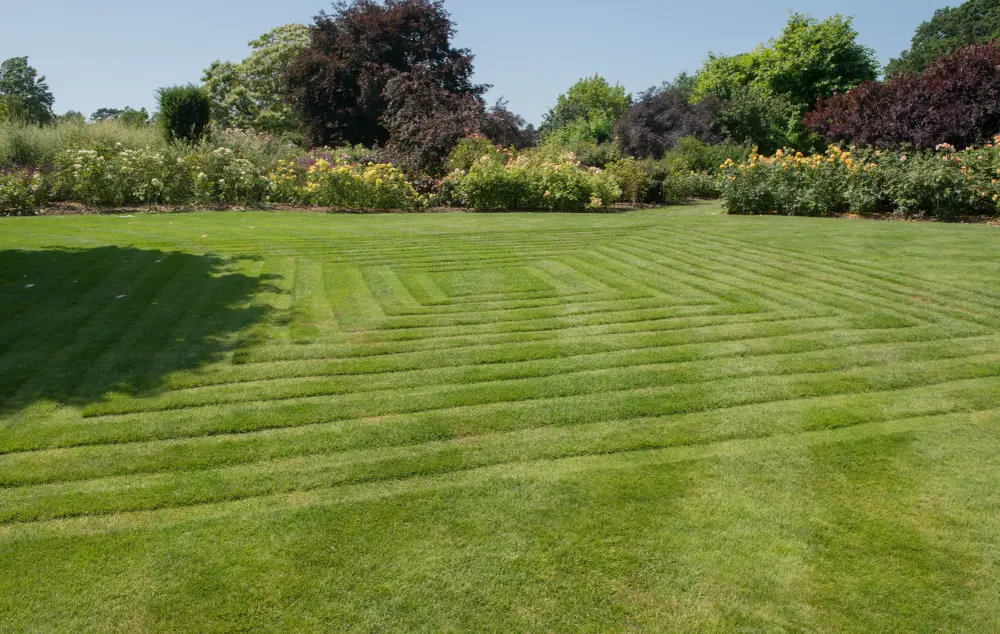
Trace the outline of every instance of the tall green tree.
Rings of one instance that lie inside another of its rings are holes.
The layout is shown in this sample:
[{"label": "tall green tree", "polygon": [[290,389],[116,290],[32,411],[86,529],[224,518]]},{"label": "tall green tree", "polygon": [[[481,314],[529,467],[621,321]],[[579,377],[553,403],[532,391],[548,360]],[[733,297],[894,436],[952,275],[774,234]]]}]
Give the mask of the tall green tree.
[{"label": "tall green tree", "polygon": [[16,108],[24,120],[30,123],[44,124],[53,121],[55,116],[52,110],[54,98],[47,85],[44,76],[39,76],[37,71],[28,64],[27,56],[10,58],[0,64],[0,97],[7,97],[8,111],[14,110],[14,98],[20,101],[20,106]]},{"label": "tall green tree", "polygon": [[283,78],[290,66],[310,42],[309,27],[299,24],[289,24],[274,29],[249,43],[253,51],[250,56],[239,63],[215,61],[204,73],[203,80],[212,98],[212,119],[221,126],[256,130],[276,134],[292,133],[297,129],[297,121],[286,101],[287,92]]},{"label": "tall green tree", "polygon": [[171,86],[158,89],[157,96],[159,109],[158,122],[165,139],[169,142],[197,142],[206,136],[210,122],[211,103],[209,95],[204,88],[190,84],[186,86]]},{"label": "tall green tree", "polygon": [[559,96],[556,104],[545,116],[540,129],[541,136],[549,141],[553,139],[566,144],[578,141],[589,141],[597,143],[603,143],[611,140],[614,125],[625,113],[632,104],[632,95],[621,85],[612,85],[604,78],[596,74],[593,77],[582,79],[571,87],[565,94]]},{"label": "tall green tree", "polygon": [[785,145],[805,147],[819,140],[806,131],[801,122],[805,113],[812,109],[818,99],[849,91],[863,82],[876,79],[878,66],[874,51],[857,42],[858,32],[853,28],[852,19],[836,15],[821,21],[807,15],[792,14],[781,35],[747,53],[734,56],[710,56],[700,72],[694,94],[695,99],[711,97],[718,101],[721,121],[735,141],[755,143],[764,151]]},{"label": "tall green tree", "polygon": [[1000,38],[1000,0],[969,0],[959,6],[936,10],[932,18],[919,26],[911,42],[911,46],[897,58],[891,60],[884,70],[888,76],[906,72],[921,72],[940,56],[970,44],[986,43]]}]

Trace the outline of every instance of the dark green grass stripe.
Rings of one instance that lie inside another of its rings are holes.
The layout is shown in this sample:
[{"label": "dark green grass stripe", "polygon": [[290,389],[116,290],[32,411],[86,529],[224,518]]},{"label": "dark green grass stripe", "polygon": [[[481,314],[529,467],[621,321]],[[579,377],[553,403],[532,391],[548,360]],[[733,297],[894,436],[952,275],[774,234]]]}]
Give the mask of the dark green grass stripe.
[{"label": "dark green grass stripe", "polygon": [[568,355],[546,362],[559,347],[546,351],[543,359],[494,362],[456,367],[450,371],[441,367],[415,371],[405,375],[394,373],[380,377],[365,375],[354,377],[341,376],[337,382],[324,377],[263,383],[229,385],[170,393],[155,397],[111,399],[84,409],[84,417],[120,415],[259,401],[268,401],[373,392],[388,393],[415,387],[491,387],[495,384],[510,385],[515,394],[514,382],[535,379],[534,385],[541,385],[548,379],[565,376],[566,380],[618,389],[653,387],[678,382],[692,382],[761,374],[820,372],[873,365],[964,357],[1000,350],[1000,340],[994,337],[967,341],[959,347],[959,340],[922,342],[907,345],[900,342],[818,351],[720,357],[686,362],[677,360],[675,348],[663,347],[619,355]]},{"label": "dark green grass stripe", "polygon": [[389,380],[385,375],[481,368],[490,373],[492,365],[522,364],[602,356],[634,359],[641,363],[653,357],[681,361],[795,352],[809,352],[841,348],[847,345],[906,344],[933,342],[961,344],[964,340],[982,339],[981,334],[971,338],[965,334],[943,337],[937,328],[907,330],[822,331],[815,334],[752,339],[718,343],[685,345],[663,345],[656,337],[607,336],[598,341],[592,339],[559,344],[541,352],[533,346],[516,347],[511,351],[500,347],[478,355],[446,353],[414,353],[387,358],[363,358],[358,360],[304,361],[234,366],[225,365],[214,370],[188,374],[179,373],[169,378],[159,387],[167,393],[176,390],[189,390],[261,382],[338,377],[357,380],[358,376]]},{"label": "dark green grass stripe", "polygon": [[842,298],[828,292],[805,291],[799,284],[788,284],[780,277],[739,266],[729,265],[728,260],[735,255],[729,253],[725,259],[717,257],[713,258],[706,257],[705,252],[688,249],[673,244],[665,245],[649,239],[638,239],[631,241],[624,241],[615,249],[602,249],[608,257],[621,258],[629,256],[643,258],[664,274],[673,274],[677,271],[686,271],[702,277],[712,283],[721,283],[759,296],[762,301],[774,302],[786,306],[812,310],[822,307],[844,313],[856,314],[868,310],[871,306],[865,302],[851,301],[845,302]]},{"label": "dark green grass stripe", "polygon": [[679,334],[691,338],[683,343],[726,339],[729,335],[704,335],[715,330],[726,330],[750,333],[744,335],[736,334],[737,339],[819,331],[844,327],[844,319],[823,316],[806,318],[770,313],[744,315],[724,313],[720,315],[707,315],[703,317],[669,317],[658,319],[640,319],[573,326],[554,324],[544,328],[527,331],[514,330],[492,334],[469,333],[437,338],[386,342],[305,346],[296,348],[282,347],[261,347],[243,351],[234,359],[239,365],[307,360],[327,360],[389,356],[441,350],[458,350],[468,348],[487,348],[500,344],[514,344],[534,341],[567,340],[582,337],[627,333],[640,334],[658,333],[673,338],[666,341],[675,341]]},{"label": "dark green grass stripe", "polygon": [[689,298],[693,301],[718,301],[717,295],[698,288],[676,276],[669,280],[660,276],[654,276],[643,270],[619,265],[617,262],[603,261],[596,263],[593,252],[577,253],[562,259],[566,265],[579,272],[610,286],[625,289],[631,292],[654,295],[674,302],[678,298]]},{"label": "dark green grass stripe", "polygon": [[476,437],[463,435],[457,425],[417,425],[408,420],[322,424],[306,427],[189,439],[40,451],[0,456],[0,487],[12,488],[30,485],[63,483],[141,473],[200,471],[216,467],[314,455],[330,455],[342,452],[419,445],[462,438],[464,447],[484,436],[515,433],[529,435],[546,428],[563,427],[561,445],[583,439],[589,429],[600,429],[606,441],[627,441],[629,447],[646,446],[655,447],[797,433],[806,430],[845,427],[895,419],[992,409],[1000,406],[1000,395],[996,379],[979,379],[897,391],[818,397],[806,409],[797,401],[780,401],[653,418],[595,421],[585,419],[530,428],[488,425]]},{"label": "dark green grass stripe", "polygon": [[[705,258],[704,253],[693,252],[680,247],[665,248],[645,240],[638,239],[620,247],[623,251],[661,258],[661,267],[670,268],[662,259],[670,260],[702,270],[723,270],[722,275],[730,275],[743,281],[743,286],[752,292],[759,292],[779,298],[786,304],[818,304],[860,317],[870,314],[884,315],[914,326],[913,321],[924,323],[935,323],[941,320],[937,317],[920,319],[908,311],[901,310],[893,306],[878,305],[871,303],[871,297],[836,287],[832,288],[822,280],[809,275],[808,271],[800,270],[796,272],[781,270],[777,275],[768,273],[766,269],[775,268],[766,263],[746,260],[751,267],[742,268],[728,263],[733,259],[742,259],[739,253],[726,253],[726,263],[718,264]],[[805,277],[812,281],[812,292],[804,291],[800,281]],[[768,291],[754,291],[764,288]]]},{"label": "dark green grass stripe", "polygon": [[[882,290],[871,278],[863,277],[851,283],[843,282],[845,275],[840,271],[826,267],[820,267],[811,262],[807,268],[803,268],[801,263],[793,264],[794,260],[773,256],[765,256],[761,260],[759,251],[757,259],[748,254],[749,249],[742,249],[735,253],[731,251],[720,251],[717,246],[701,242],[701,238],[691,238],[692,242],[701,243],[700,250],[741,260],[757,269],[763,268],[778,271],[774,276],[779,279],[794,281],[804,275],[815,282],[817,286],[836,289],[831,292],[840,295],[858,297],[861,307],[874,301],[883,304],[887,301],[900,312],[920,314],[926,315],[923,320],[929,322],[940,321],[942,314],[952,319],[956,316],[953,311],[945,312],[914,303],[911,296],[892,289]],[[636,238],[640,242],[649,242],[644,238]],[[829,272],[824,275],[823,270]],[[863,282],[859,286],[856,282]]]},{"label": "dark green grass stripe", "polygon": [[[910,306],[915,306],[952,319],[966,319],[971,317],[977,319],[977,323],[988,325],[996,320],[995,316],[985,315],[981,312],[983,303],[990,303],[988,298],[973,294],[959,309],[948,305],[936,297],[941,287],[921,280],[914,280],[907,284],[902,284],[892,281],[882,280],[866,271],[864,267],[844,267],[832,265],[828,259],[821,259],[792,250],[787,251],[757,246],[742,245],[741,251],[756,253],[768,262],[777,262],[789,265],[796,261],[799,267],[804,263],[814,270],[828,271],[831,283],[838,282],[842,287],[851,288],[872,289],[873,287],[884,290],[877,293],[869,290],[870,293],[884,299]],[[935,303],[929,304],[914,304],[914,293],[920,293],[922,303],[929,299]],[[713,245],[703,237],[699,237],[707,249],[718,250],[718,245]],[[729,239],[723,242],[739,244]],[[858,281],[861,285],[855,286]]]},{"label": "dark green grass stripe", "polygon": [[[838,371],[714,380],[639,389],[607,390],[601,385],[582,387],[549,382],[546,392],[530,383],[515,395],[506,386],[485,390],[475,388],[411,390],[404,394],[390,394],[386,399],[330,397],[250,403],[235,407],[206,407],[136,415],[81,419],[43,427],[14,427],[0,440],[0,454],[83,445],[109,444],[224,434],[402,414],[439,417],[475,410],[477,418],[469,420],[470,430],[481,428],[484,411],[493,416],[500,409],[534,403],[542,404],[545,417],[558,416],[559,410],[601,415],[596,420],[626,416],[659,416],[771,401],[890,390],[1000,375],[1000,360],[995,354],[933,362],[880,365]],[[519,423],[532,424],[529,417]]]},{"label": "dark green grass stripe", "polygon": [[[804,276],[812,280],[816,287],[834,287],[841,290],[833,291],[837,296],[859,297],[850,301],[857,302],[852,310],[859,313],[867,309],[874,310],[876,306],[883,312],[888,312],[929,323],[940,323],[943,319],[954,320],[957,314],[953,311],[937,309],[930,305],[916,302],[909,296],[901,297],[893,292],[884,292],[874,288],[872,283],[858,286],[842,284],[831,275],[824,275],[814,272],[810,274],[808,269],[803,269],[801,265],[793,267],[788,263],[775,258],[757,260],[737,253],[725,252],[729,260],[735,259],[742,260],[765,276],[786,280],[788,285],[796,287]],[[704,245],[703,251],[716,252],[714,247]],[[762,269],[774,270],[779,272],[772,275]],[[977,324],[984,325],[981,320],[974,320]],[[700,254],[690,252],[695,258]],[[856,287],[864,290],[855,291]],[[720,256],[724,253],[718,252]]]},{"label": "dark green grass stripe", "polygon": [[958,299],[968,306],[977,306],[985,303],[995,308],[1000,308],[1000,296],[969,289],[962,280],[956,280],[946,285],[901,270],[889,270],[875,264],[846,260],[835,255],[824,254],[823,258],[818,258],[813,254],[789,248],[777,249],[763,245],[736,240],[728,236],[724,236],[698,229],[686,228],[684,233],[701,235],[705,240],[741,244],[745,248],[753,249],[764,254],[783,255],[791,254],[809,262],[831,264],[838,270],[852,271],[862,278],[874,278],[897,285],[901,293],[906,294],[910,291],[921,291],[932,290],[933,294]]},{"label": "dark green grass stripe", "polygon": [[[0,490],[0,523],[7,524],[196,506],[280,494],[412,478],[422,476],[452,474],[483,467],[637,452],[666,451],[679,445],[649,440],[631,445],[622,441],[607,443],[603,428],[590,436],[582,429],[579,438],[563,438],[563,443],[551,441],[561,430],[544,429],[534,433],[497,435],[460,443],[447,441],[414,447],[361,452],[357,455],[310,456],[220,468],[194,475],[185,472],[127,476],[65,484],[33,486]],[[873,422],[860,422],[835,428],[806,431],[798,434],[823,433],[832,441],[859,426],[882,426],[916,419],[915,431],[939,418],[922,414],[915,417]],[[760,434],[721,440],[687,441],[678,447],[709,446],[722,442],[737,443],[772,438],[775,434],[766,432]],[[973,412],[994,424],[998,421],[996,408]]]},{"label": "dark green grass stripe", "polygon": [[284,513],[294,509],[313,508],[343,504],[358,504],[418,493],[425,494],[443,489],[459,491],[470,486],[529,479],[533,481],[579,480],[596,471],[647,469],[658,470],[672,463],[711,460],[757,454],[797,455],[810,447],[840,442],[861,442],[891,435],[911,434],[943,428],[958,432],[972,425],[987,427],[997,424],[997,411],[986,410],[968,413],[940,415],[858,425],[841,429],[819,429],[787,437],[768,437],[715,443],[674,446],[663,449],[640,449],[618,452],[600,452],[558,459],[543,458],[535,461],[499,463],[493,466],[451,471],[440,475],[403,477],[392,480],[249,497],[231,501],[168,507],[152,510],[11,523],[0,526],[0,537],[8,542],[25,542],[56,537],[111,537],[151,528],[158,530],[191,522],[241,517],[251,514]]},{"label": "dark green grass stripe", "polygon": [[[630,306],[602,303],[594,305],[582,304],[547,309],[513,314],[511,310],[502,317],[490,320],[484,314],[478,319],[433,319],[428,323],[402,323],[396,320],[390,324],[374,324],[368,329],[355,328],[344,335],[342,346],[360,345],[369,342],[375,345],[418,340],[445,339],[457,336],[482,336],[520,332],[537,332],[581,325],[608,323],[619,323],[622,314],[643,315],[629,322],[668,319],[670,315],[698,314],[699,311],[714,310],[726,315],[749,314],[756,312],[756,306],[749,310],[740,306],[720,308],[716,305],[697,304],[662,307],[662,303],[651,301],[632,302]],[[253,358],[255,353],[248,349],[241,359]],[[296,346],[289,346],[294,355]],[[812,318],[819,315],[812,314],[805,317]]]},{"label": "dark green grass stripe", "polygon": [[719,273],[699,267],[692,266],[660,257],[655,259],[641,251],[630,251],[624,242],[612,247],[601,247],[593,252],[593,257],[602,262],[614,262],[618,264],[642,269],[654,275],[665,277],[683,277],[689,280],[688,284],[720,300],[736,303],[744,303],[753,302],[763,307],[773,308],[779,306],[789,309],[797,308],[806,313],[820,309],[829,310],[830,306],[825,306],[819,302],[809,301],[796,297],[777,297],[783,301],[777,303],[775,294],[765,292],[755,286],[725,272]]}]

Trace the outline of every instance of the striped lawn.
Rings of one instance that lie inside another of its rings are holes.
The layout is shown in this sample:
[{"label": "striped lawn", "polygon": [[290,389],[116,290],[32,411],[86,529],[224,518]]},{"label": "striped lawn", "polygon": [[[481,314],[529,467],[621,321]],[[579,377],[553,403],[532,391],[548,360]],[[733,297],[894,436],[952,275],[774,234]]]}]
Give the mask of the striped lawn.
[{"label": "striped lawn", "polygon": [[1000,630],[1000,231],[984,226],[725,216],[708,204],[616,215],[556,214],[324,215],[262,212],[0,219],[0,632],[347,631],[987,632]]}]

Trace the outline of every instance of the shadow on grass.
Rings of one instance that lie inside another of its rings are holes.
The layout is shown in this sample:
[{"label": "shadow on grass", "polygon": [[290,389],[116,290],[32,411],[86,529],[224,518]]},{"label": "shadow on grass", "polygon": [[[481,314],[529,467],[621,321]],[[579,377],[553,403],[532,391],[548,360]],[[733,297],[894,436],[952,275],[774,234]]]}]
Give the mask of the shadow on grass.
[{"label": "shadow on grass", "polygon": [[255,294],[272,286],[270,276],[252,276],[240,271],[243,262],[204,255],[115,247],[88,249],[0,250],[0,413],[11,414],[41,401],[84,406],[110,392],[138,393],[155,390],[167,375],[178,370],[194,369],[223,358],[255,324],[267,318],[269,309],[252,301]]}]

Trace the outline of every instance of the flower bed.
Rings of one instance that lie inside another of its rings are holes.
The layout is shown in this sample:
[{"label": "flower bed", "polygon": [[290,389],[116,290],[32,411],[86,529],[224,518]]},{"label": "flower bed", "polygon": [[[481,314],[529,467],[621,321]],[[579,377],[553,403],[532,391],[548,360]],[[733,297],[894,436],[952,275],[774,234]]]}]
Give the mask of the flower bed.
[{"label": "flower bed", "polygon": [[867,149],[849,151],[835,146],[823,154],[806,155],[781,151],[770,157],[754,154],[744,163],[727,162],[721,166],[723,203],[728,213],[747,214],[770,213],[818,216],[844,212],[864,214],[889,213],[905,216],[948,218],[972,215],[997,215],[1000,211],[1000,136],[995,142],[979,148],[973,147],[960,151],[944,143],[931,151],[891,152]]}]

